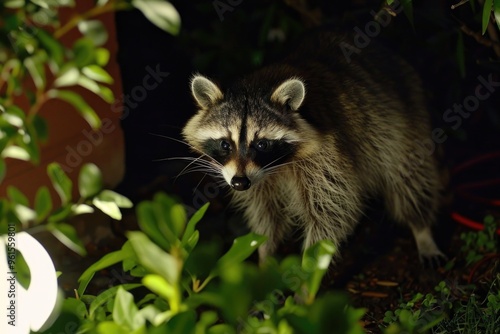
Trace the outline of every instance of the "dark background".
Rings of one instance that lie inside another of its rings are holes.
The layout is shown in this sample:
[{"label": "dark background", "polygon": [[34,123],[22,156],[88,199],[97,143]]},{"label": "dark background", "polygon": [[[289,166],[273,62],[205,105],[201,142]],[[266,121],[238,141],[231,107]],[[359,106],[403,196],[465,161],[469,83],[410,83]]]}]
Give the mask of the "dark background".
[{"label": "dark background", "polygon": [[[189,154],[187,147],[163,136],[179,138],[180,129],[195,110],[190,94],[188,82],[192,73],[200,72],[224,83],[240,75],[279,59],[293,43],[309,30],[320,28],[354,31],[356,27],[364,30],[367,23],[374,19],[370,13],[380,11],[381,1],[308,1],[301,7],[298,1],[172,1],[183,19],[180,36],[172,36],[155,27],[137,10],[116,12],[119,57],[125,95],[142,82],[147,65],[171,73],[160,87],[149,92],[147,97],[122,120],[126,144],[126,177],[121,188],[128,196],[135,197],[138,190],[162,177],[173,177],[179,167],[172,162],[156,160]],[[493,94],[454,131],[443,119],[443,113],[455,103],[462,103],[465,97],[474,93],[480,75],[486,78],[491,74],[498,80],[499,61],[492,48],[478,43],[474,37],[462,33],[459,27],[463,24],[480,35],[481,8],[467,3],[452,11],[450,1],[413,1],[414,27],[402,12],[386,27],[382,27],[380,35],[373,38],[387,45],[412,63],[424,79],[424,88],[429,99],[429,108],[435,121],[435,127],[444,128],[449,138],[445,141],[446,164],[453,165],[476,154],[498,148],[500,123],[498,108],[498,94]],[[463,47],[459,46],[459,39],[463,39]],[[221,3],[229,7],[225,12]]]}]

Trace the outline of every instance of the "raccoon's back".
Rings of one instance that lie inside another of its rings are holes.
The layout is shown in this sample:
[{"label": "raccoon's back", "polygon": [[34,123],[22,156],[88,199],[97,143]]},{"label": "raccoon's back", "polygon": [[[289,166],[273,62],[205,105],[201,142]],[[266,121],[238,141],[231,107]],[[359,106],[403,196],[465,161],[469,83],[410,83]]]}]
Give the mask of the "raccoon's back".
[{"label": "raccoon's back", "polygon": [[369,125],[370,118],[362,117],[364,113],[375,113],[391,117],[395,112],[412,121],[419,121],[426,118],[424,100],[418,75],[405,61],[391,51],[374,41],[356,54],[346,57],[342,49],[346,45],[354,46],[353,35],[344,33],[324,33],[315,34],[304,39],[292,53],[281,62],[258,71],[247,79],[249,85],[261,86],[263,91],[268,91],[282,81],[294,76],[299,77],[305,81],[307,91],[306,98],[300,112],[302,116],[320,130],[330,131],[344,118],[357,119],[364,124]]},{"label": "raccoon's back", "polygon": [[397,163],[398,156],[412,150],[412,141],[426,138],[430,130],[429,118],[418,75],[405,61],[391,51],[373,41],[358,53],[346,57],[341,47],[354,42],[351,34],[320,33],[304,40],[284,61],[260,70],[244,80],[246,87],[257,87],[263,91],[270,91],[281,82],[292,77],[298,77],[304,81],[306,89],[305,99],[299,111],[301,117],[313,126],[327,140],[332,139],[342,154],[350,159],[353,164],[364,164],[368,167],[367,156],[379,156],[378,165]]}]

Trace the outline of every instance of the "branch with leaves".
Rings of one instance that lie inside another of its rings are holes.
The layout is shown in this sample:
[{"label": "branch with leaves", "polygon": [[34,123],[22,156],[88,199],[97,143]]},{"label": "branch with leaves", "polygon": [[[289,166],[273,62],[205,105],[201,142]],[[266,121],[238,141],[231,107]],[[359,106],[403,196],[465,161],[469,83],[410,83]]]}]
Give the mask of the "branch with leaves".
[{"label": "branch with leaves", "polygon": [[[51,99],[58,99],[67,102],[85,119],[92,129],[97,130],[101,125],[101,121],[94,110],[72,87],[80,86],[95,94],[111,105],[114,101],[114,95],[109,85],[113,83],[113,78],[105,69],[110,57],[109,51],[105,47],[108,36],[105,26],[96,18],[103,14],[119,10],[137,8],[153,23],[169,33],[178,34],[180,26],[180,18],[174,7],[168,1],[140,0],[99,0],[94,7],[83,13],[76,12],[76,3],[72,0],[41,1],[37,0],[9,0],[0,5],[0,15],[4,23],[0,25],[0,63],[0,95],[0,181],[5,176],[5,157],[40,163],[39,143],[48,140],[48,133],[46,121],[38,115],[44,104]],[[76,40],[70,48],[61,43],[61,38],[72,29],[78,29],[83,36]],[[69,21],[62,23],[58,12],[63,8],[73,8],[74,12]],[[30,104],[29,110],[23,110],[17,103],[22,100],[28,100]],[[31,89],[30,80],[35,88]]]},{"label": "branch with leaves", "polygon": [[[5,0],[0,5],[0,183],[5,179],[7,158],[22,160],[37,164],[41,161],[40,144],[48,140],[50,133],[43,112],[43,107],[50,99],[58,99],[71,105],[86,121],[93,130],[98,130],[102,123],[94,109],[74,88],[81,87],[95,94],[111,105],[114,101],[114,95],[109,85],[113,83],[113,78],[105,69],[111,55],[105,44],[108,38],[106,29],[98,17],[108,12],[137,8],[157,26],[173,34],[179,33],[180,19],[174,7],[168,1],[144,0],[96,0],[94,6],[86,12],[78,13],[75,0]],[[7,237],[15,239],[14,235],[20,231],[28,232],[27,237],[42,232],[49,232],[71,250],[85,256],[86,250],[70,221],[73,216],[94,212],[96,208],[116,220],[121,220],[121,208],[129,208],[133,205],[127,198],[110,190],[102,189],[102,175],[95,164],[82,165],[78,179],[78,200],[73,200],[73,183],[58,163],[50,163],[46,168],[53,187],[59,196],[61,204],[55,206],[47,185],[39,187],[33,203],[14,185],[8,185],[6,198],[0,199],[0,241],[3,248]],[[24,259],[32,259],[38,255],[15,245],[12,264],[15,268],[16,278],[25,294],[30,292],[30,269]],[[68,46],[61,41],[64,35],[76,28],[82,36]],[[66,22],[62,21],[59,14],[63,9],[71,18]]]}]

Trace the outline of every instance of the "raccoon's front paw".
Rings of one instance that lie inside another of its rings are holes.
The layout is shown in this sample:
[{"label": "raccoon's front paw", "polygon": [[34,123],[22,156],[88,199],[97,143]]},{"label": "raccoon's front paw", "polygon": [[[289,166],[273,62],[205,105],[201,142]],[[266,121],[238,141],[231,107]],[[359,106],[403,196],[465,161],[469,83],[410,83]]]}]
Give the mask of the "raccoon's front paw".
[{"label": "raccoon's front paw", "polygon": [[426,267],[434,268],[438,268],[444,266],[448,260],[448,257],[443,253],[436,247],[432,249],[426,249],[420,250],[419,248],[419,258],[421,263]]},{"label": "raccoon's front paw", "polygon": [[447,256],[443,254],[437,246],[432,236],[431,229],[427,227],[419,229],[412,227],[412,231],[414,235],[416,242],[420,260],[423,264],[430,267],[435,268],[439,267],[445,264],[447,260]]}]

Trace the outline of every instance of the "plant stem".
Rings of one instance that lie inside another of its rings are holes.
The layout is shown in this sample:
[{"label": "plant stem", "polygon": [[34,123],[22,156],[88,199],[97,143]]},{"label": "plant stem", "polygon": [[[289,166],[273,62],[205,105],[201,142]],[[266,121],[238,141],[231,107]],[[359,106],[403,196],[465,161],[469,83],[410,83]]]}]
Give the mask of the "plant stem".
[{"label": "plant stem", "polygon": [[28,232],[32,236],[39,233],[47,231],[47,226],[45,225],[39,225],[32,227],[27,230],[26,232]]},{"label": "plant stem", "polygon": [[211,275],[209,275],[203,282],[201,285],[195,286],[195,284],[193,284],[193,292],[197,293],[204,289],[209,282],[215,277]]},{"label": "plant stem", "polygon": [[64,25],[58,29],[54,32],[54,36],[57,40],[64,35],[76,26],[82,21],[86,20],[93,17],[101,15],[108,12],[124,9],[130,8],[130,5],[124,2],[112,0],[102,6],[95,7],[84,13],[80,15],[75,16]]},{"label": "plant stem", "polygon": [[48,99],[47,91],[43,91],[45,92],[37,92],[36,101],[30,108],[28,112],[27,119],[28,122],[31,122],[36,114],[37,114],[41,107],[49,98]]}]

